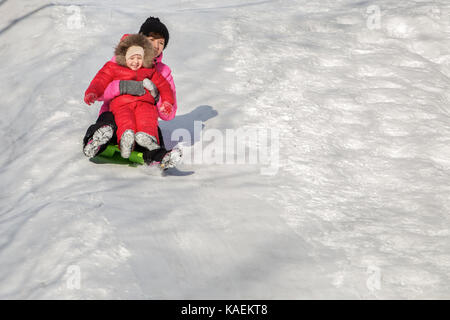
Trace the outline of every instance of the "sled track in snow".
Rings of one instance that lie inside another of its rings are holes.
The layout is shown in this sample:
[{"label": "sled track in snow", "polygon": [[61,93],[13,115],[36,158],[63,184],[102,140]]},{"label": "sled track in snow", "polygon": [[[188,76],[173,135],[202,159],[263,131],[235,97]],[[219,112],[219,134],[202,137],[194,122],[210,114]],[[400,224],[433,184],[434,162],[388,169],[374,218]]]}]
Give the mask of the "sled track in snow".
[{"label": "sled track in snow", "polygon": [[[249,10],[235,10],[234,19],[223,26],[234,51],[227,72],[235,72],[239,80],[229,92],[241,92],[244,102],[242,108],[248,114],[245,120],[264,128],[274,128],[280,132],[281,168],[276,187],[259,197],[279,204],[282,219],[316,250],[318,264],[336,287],[351,296],[360,298],[431,297],[444,297],[449,280],[448,264],[450,257],[446,252],[445,239],[450,233],[440,222],[448,220],[450,204],[447,196],[449,191],[450,148],[446,144],[450,136],[447,107],[450,70],[435,64],[440,58],[428,57],[420,48],[439,46],[439,39],[417,40],[420,30],[415,33],[410,28],[423,19],[439,30],[449,29],[448,21],[439,20],[433,21],[412,13],[425,10],[419,3],[403,18],[399,11],[384,12],[385,23],[381,30],[370,31],[365,25],[366,18],[361,10],[341,7],[338,1],[329,12],[322,12],[323,6],[303,5],[300,16],[293,14],[297,5],[284,4],[275,20],[270,10],[259,7],[257,16]],[[375,288],[368,284],[374,269],[383,283]],[[397,19],[409,27],[394,24]],[[430,101],[441,101],[430,106]]]}]

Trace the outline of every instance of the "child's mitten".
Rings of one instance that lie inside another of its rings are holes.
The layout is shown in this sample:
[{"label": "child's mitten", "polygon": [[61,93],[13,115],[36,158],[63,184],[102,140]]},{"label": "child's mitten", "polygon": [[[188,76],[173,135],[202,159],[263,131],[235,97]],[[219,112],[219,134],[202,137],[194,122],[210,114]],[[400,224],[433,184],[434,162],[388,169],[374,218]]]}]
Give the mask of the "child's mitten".
[{"label": "child's mitten", "polygon": [[159,99],[159,92],[156,86],[152,81],[147,78],[145,78],[142,82],[144,87],[149,91],[155,100],[155,103],[157,103]]},{"label": "child's mitten", "polygon": [[142,81],[128,80],[121,80],[119,83],[120,94],[127,94],[135,96],[141,96],[145,94],[145,91],[144,86]]},{"label": "child's mitten", "polygon": [[90,105],[94,103],[98,98],[97,94],[93,92],[86,92],[85,95],[84,100],[86,104]]}]

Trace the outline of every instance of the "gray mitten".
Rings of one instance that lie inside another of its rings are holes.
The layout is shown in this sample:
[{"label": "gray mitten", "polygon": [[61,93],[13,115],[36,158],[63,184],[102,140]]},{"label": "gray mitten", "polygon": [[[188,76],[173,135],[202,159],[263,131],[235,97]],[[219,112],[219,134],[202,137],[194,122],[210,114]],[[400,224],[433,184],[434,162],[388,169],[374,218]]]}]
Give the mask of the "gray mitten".
[{"label": "gray mitten", "polygon": [[121,80],[119,83],[120,94],[128,94],[136,96],[141,96],[145,94],[145,89],[142,81],[128,80]]},{"label": "gray mitten", "polygon": [[142,81],[143,82],[143,86],[149,91],[155,100],[155,103],[157,103],[159,99],[159,92],[156,86],[152,81],[147,78]]}]

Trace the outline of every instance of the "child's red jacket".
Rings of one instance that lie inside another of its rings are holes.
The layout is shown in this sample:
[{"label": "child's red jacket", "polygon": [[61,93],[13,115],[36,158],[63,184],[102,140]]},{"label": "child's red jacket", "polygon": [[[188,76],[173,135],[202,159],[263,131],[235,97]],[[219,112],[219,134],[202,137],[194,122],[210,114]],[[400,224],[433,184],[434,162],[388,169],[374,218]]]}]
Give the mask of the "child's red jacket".
[{"label": "child's red jacket", "polygon": [[[146,78],[150,79],[156,86],[159,92],[163,104],[166,100],[169,104],[174,104],[173,92],[167,80],[153,68],[141,68],[135,71],[117,64],[109,61],[99,70],[86,91],[86,94],[93,93],[98,97],[102,96],[103,92],[111,81],[116,80],[131,80],[142,81]],[[155,101],[151,94],[146,89],[146,93],[143,96],[121,95],[115,98],[111,102],[111,108],[114,105],[121,105],[140,101],[141,102],[148,103],[154,105]]]},{"label": "child's red jacket", "polygon": [[[172,108],[175,100],[174,94],[168,81],[159,73],[156,70],[153,63],[154,54],[152,46],[143,35],[124,35],[115,50],[116,63],[109,61],[99,70],[86,91],[85,96],[93,94],[97,97],[101,97],[109,84],[115,80],[131,80],[142,81],[146,78],[150,79],[158,89],[162,105],[169,104]],[[110,108],[114,114],[116,123],[118,127],[117,132],[118,141],[126,129],[140,129],[138,128],[132,128],[138,120],[140,128],[145,128],[148,133],[158,138],[157,131],[157,124],[158,114],[155,104],[155,100],[147,89],[145,94],[141,96],[126,95],[121,95],[113,99],[110,103]],[[125,58],[127,50],[134,45],[141,46],[144,50],[143,67],[135,71],[127,67]],[[133,110],[135,119],[130,119],[130,113],[126,109]]]}]

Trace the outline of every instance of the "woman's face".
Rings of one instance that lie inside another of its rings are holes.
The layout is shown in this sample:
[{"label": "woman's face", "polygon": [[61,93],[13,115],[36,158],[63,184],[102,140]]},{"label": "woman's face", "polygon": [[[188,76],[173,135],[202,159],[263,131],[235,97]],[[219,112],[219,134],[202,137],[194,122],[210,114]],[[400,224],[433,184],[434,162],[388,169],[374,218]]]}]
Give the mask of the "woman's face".
[{"label": "woman's face", "polygon": [[164,48],[165,43],[165,39],[163,38],[156,38],[152,36],[148,36],[147,38],[148,40],[152,45],[155,51],[155,56],[158,57],[162,52]]}]

